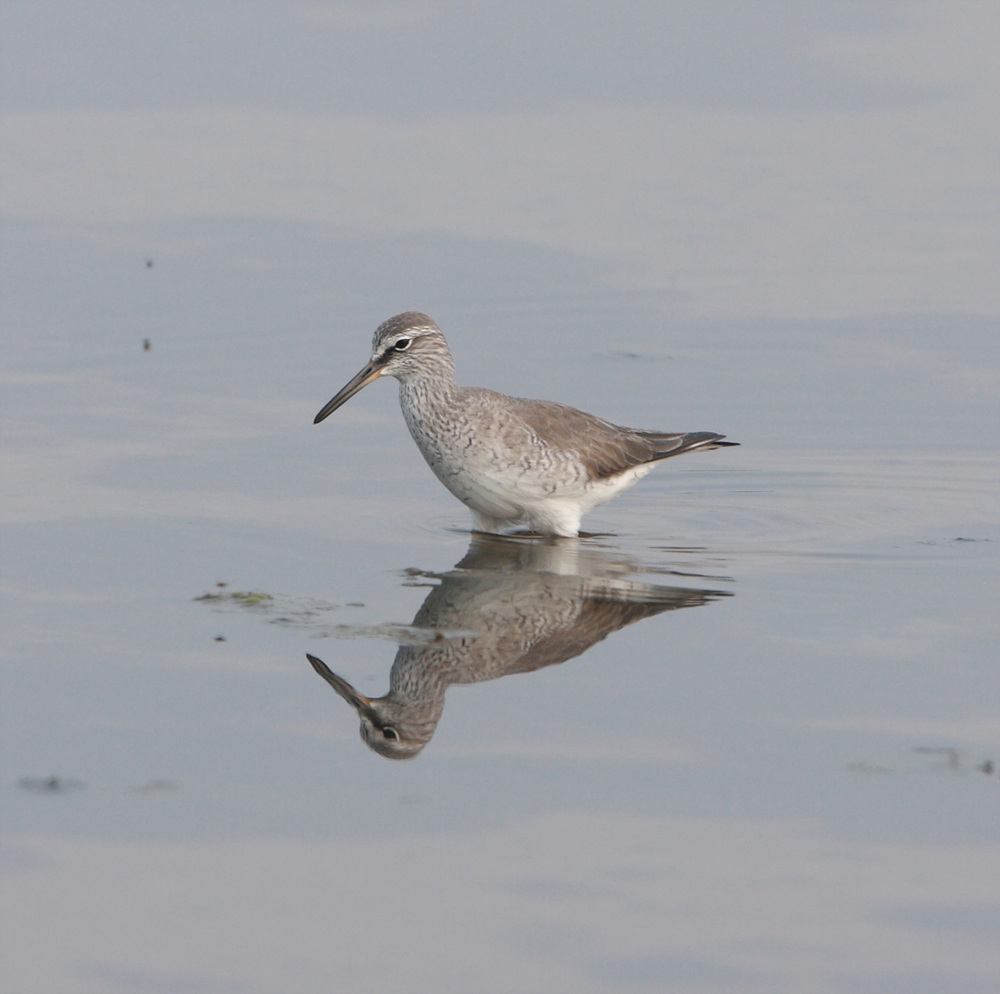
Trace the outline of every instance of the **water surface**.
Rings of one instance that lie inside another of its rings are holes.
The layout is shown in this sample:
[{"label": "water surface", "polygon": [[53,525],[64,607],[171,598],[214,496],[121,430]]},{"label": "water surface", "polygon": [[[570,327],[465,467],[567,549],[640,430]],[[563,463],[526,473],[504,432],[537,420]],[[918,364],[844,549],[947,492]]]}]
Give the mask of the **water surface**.
[{"label": "water surface", "polygon": [[[610,26],[596,4],[573,25],[546,3],[529,24],[484,4],[454,20],[439,6],[289,5],[284,16],[185,7],[189,34],[109,3],[45,31],[51,6],[7,4],[7,30],[18,38],[4,117],[12,149],[3,241],[4,611],[2,791],[5,975],[18,992],[299,991],[388,988],[411,991],[986,992],[998,986],[1000,735],[996,600],[1000,544],[1000,310],[990,212],[995,181],[992,19],[948,7],[877,5],[734,24],[725,4],[660,15],[636,8]],[[451,341],[461,382],[570,403],[627,425],[724,432],[742,447],[674,459],[588,519],[580,541],[474,540],[465,509],[436,482],[407,436],[391,383],[376,383],[318,427],[312,415],[367,358],[373,327],[405,307],[430,311]],[[309,652],[368,699],[406,687],[412,758],[395,762],[361,740],[357,713],[306,660]],[[131,62],[138,38],[164,85]],[[449,76],[421,45],[454,55]],[[473,57],[501,46],[525,61]],[[269,87],[245,67],[252,47]],[[411,74],[421,52],[434,71]]]}]

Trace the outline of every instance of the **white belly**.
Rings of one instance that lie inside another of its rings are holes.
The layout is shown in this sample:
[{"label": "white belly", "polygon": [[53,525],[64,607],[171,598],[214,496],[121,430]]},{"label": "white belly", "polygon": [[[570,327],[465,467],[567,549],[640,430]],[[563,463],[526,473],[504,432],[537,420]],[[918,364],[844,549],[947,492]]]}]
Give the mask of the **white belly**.
[{"label": "white belly", "polygon": [[640,464],[612,477],[593,480],[574,452],[558,451],[545,444],[515,419],[505,419],[503,409],[454,409],[438,417],[439,412],[402,403],[403,411],[410,433],[434,473],[447,488],[472,511],[477,531],[497,532],[522,522],[543,535],[577,536],[581,517],[591,509],[604,503],[651,471],[655,463]]},{"label": "white belly", "polygon": [[655,467],[654,463],[643,464],[610,478],[590,480],[581,466],[567,461],[557,463],[551,460],[518,460],[506,453],[486,449],[472,442],[462,449],[442,448],[434,438],[429,444],[415,435],[418,446],[436,475],[447,488],[474,513],[477,531],[495,532],[523,523],[539,533],[563,536],[577,536],[581,518],[592,509],[608,501],[649,473]]}]

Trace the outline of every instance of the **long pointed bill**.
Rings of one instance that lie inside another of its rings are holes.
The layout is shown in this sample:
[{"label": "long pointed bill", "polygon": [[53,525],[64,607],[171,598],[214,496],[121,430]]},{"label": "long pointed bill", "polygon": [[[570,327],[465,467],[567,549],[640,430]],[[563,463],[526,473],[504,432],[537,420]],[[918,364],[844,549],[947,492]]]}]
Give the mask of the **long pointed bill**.
[{"label": "long pointed bill", "polygon": [[324,662],[317,657],[307,653],[307,658],[317,673],[332,686],[335,691],[361,715],[371,712],[372,704],[371,699],[359,693],[345,680],[330,670]]},{"label": "long pointed bill", "polygon": [[346,402],[368,384],[382,375],[385,367],[369,363],[338,392],[320,411],[314,419],[314,424],[318,424]]}]

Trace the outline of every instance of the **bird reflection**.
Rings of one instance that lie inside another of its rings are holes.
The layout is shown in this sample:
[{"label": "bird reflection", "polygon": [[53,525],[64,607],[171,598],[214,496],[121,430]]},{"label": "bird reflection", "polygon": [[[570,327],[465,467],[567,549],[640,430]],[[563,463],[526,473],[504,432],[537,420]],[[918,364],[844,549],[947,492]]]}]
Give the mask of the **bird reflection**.
[{"label": "bird reflection", "polygon": [[430,740],[441,717],[447,688],[540,669],[576,657],[614,631],[664,611],[699,606],[729,593],[723,591],[662,586],[629,581],[634,565],[603,550],[568,540],[476,535],[463,559],[447,574],[422,574],[439,580],[413,619],[412,627],[427,635],[423,642],[400,645],[391,669],[389,693],[374,699],[362,694],[315,656],[306,655],[313,667],[361,717],[361,737],[375,751],[390,759],[414,758]]}]

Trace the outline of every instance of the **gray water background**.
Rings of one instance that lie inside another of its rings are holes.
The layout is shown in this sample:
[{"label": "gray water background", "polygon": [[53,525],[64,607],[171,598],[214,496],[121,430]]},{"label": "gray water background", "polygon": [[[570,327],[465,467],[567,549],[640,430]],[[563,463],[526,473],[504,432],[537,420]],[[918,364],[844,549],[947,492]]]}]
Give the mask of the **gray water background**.
[{"label": "gray water background", "polygon": [[[979,992],[1000,983],[998,612],[1000,333],[997,14],[991,4],[94,4],[6,3],[3,12],[3,661],[2,666],[3,974],[17,992],[406,991]],[[627,581],[715,590],[732,596],[636,622],[561,665],[450,690],[440,727],[416,760],[389,763],[358,740],[356,719],[305,662],[310,651],[371,696],[385,692],[400,630],[470,546],[468,514],[429,473],[405,431],[391,384],[378,382],[317,428],[312,415],[366,361],[375,325],[408,307],[432,313],[451,342],[462,382],[569,403],[627,425],[725,432],[743,446],[674,460],[588,519],[580,554]],[[260,603],[195,598],[247,590],[269,595]]]}]

